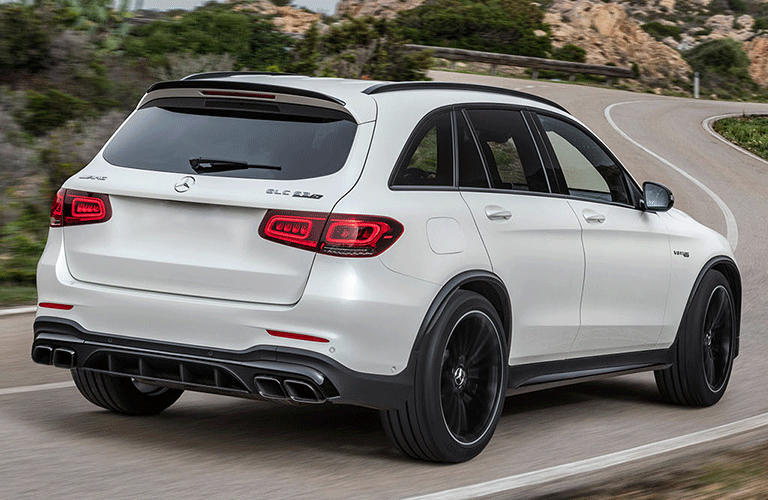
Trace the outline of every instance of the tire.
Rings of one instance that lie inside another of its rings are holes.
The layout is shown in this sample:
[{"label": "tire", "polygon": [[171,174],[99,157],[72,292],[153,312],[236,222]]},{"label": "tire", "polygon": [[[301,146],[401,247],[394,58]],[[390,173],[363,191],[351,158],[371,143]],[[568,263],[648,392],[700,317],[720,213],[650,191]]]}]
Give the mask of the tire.
[{"label": "tire", "polygon": [[405,454],[414,458],[438,462],[464,462],[478,455],[490,441],[502,412],[506,392],[507,370],[506,344],[501,321],[495,309],[482,295],[467,291],[458,291],[451,298],[432,329],[428,333],[417,359],[414,389],[402,408],[381,411],[382,424],[391,441]]},{"label": "tire", "polygon": [[76,386],[82,395],[93,404],[114,412],[130,415],[150,415],[160,413],[174,403],[182,394],[183,390],[148,385],[135,381],[131,378],[115,376],[86,370],[72,369],[71,373]]},{"label": "tire", "polygon": [[730,286],[724,275],[719,272],[712,270],[705,275],[695,292],[689,308],[684,315],[675,345],[673,346],[674,360],[670,368],[655,371],[656,382],[663,399],[671,403],[690,406],[710,406],[718,402],[725,392],[732,370],[737,322],[733,296]]}]

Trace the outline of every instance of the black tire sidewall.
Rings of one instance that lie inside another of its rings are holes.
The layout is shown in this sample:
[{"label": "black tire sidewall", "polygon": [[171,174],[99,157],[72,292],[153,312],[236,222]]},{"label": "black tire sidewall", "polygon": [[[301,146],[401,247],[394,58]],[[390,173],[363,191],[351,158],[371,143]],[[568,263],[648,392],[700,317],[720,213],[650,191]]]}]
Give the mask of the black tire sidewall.
[{"label": "black tire sidewall", "polygon": [[[458,291],[451,298],[427,337],[427,341],[420,352],[415,387],[415,402],[420,425],[427,431],[422,433],[429,442],[428,446],[434,453],[439,461],[454,462],[462,462],[473,458],[485,448],[492,436],[502,412],[506,392],[507,370],[507,353],[506,342],[501,321],[496,311],[487,299],[477,293],[465,291]],[[494,403],[492,416],[484,434],[471,444],[462,443],[456,440],[447,427],[443,416],[440,391],[443,354],[454,328],[461,318],[473,311],[481,312],[489,318],[494,325],[500,352],[499,388]]]},{"label": "black tire sidewall", "polygon": [[732,290],[727,280],[719,271],[709,271],[703,278],[694,295],[690,309],[686,313],[684,334],[681,339],[683,351],[682,355],[685,377],[687,381],[683,390],[688,390],[687,399],[696,405],[709,406],[718,402],[724,394],[730,378],[732,370],[735,341],[735,327],[731,332],[731,346],[725,379],[719,390],[713,391],[707,382],[704,372],[703,341],[703,329],[708,303],[713,291],[719,286],[723,286],[728,293],[734,322],[736,321]]}]

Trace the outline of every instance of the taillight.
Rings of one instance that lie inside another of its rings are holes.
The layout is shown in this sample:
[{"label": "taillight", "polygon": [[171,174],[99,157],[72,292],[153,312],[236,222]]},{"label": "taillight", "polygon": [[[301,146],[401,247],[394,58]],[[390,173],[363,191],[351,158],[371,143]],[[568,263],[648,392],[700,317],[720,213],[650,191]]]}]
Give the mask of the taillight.
[{"label": "taillight", "polygon": [[312,212],[300,212],[269,210],[266,215],[259,229],[259,234],[266,239],[289,245],[316,251],[322,231],[329,214]]},{"label": "taillight", "polygon": [[51,209],[50,218],[50,227],[61,227],[63,219],[63,204],[65,189],[60,189],[56,194],[53,201]]},{"label": "taillight", "polygon": [[56,195],[51,208],[51,227],[70,226],[104,222],[110,219],[112,214],[111,206],[108,195],[103,194],[61,189]]},{"label": "taillight", "polygon": [[265,239],[330,255],[352,257],[366,257],[378,255],[387,249],[399,238],[403,231],[403,227],[399,222],[386,217],[340,214],[331,215],[323,213],[269,210],[265,216],[258,233]]}]

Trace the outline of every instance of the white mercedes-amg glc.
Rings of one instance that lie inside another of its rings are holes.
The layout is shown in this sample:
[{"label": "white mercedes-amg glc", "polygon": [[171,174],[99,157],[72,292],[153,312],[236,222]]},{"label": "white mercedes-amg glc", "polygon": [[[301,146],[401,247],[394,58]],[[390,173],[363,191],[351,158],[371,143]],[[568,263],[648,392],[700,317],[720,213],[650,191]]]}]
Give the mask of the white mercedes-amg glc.
[{"label": "white mercedes-amg glc", "polygon": [[186,390],[300,404],[330,402],[378,407],[389,438],[407,455],[432,461],[461,462],[477,456],[492,438],[506,395],[606,376],[654,370],[660,392],[670,403],[711,406],[723,396],[738,349],[741,300],[740,274],[726,239],[674,208],[671,191],[656,182],[639,186],[616,158],[588,129],[557,104],[536,96],[495,87],[430,82],[388,83],[245,73],[210,73],[152,85],[131,115],[88,166],[65,182],[52,204],[49,239],[38,268],[39,301],[31,356],[36,362],[68,369],[87,401],[124,414],[154,414],[167,408]]}]

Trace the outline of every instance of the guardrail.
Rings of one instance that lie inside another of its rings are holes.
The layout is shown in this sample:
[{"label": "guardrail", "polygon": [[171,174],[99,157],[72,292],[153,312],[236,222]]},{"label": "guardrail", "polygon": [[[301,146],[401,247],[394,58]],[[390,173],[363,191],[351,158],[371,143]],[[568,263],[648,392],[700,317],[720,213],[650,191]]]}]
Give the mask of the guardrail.
[{"label": "guardrail", "polygon": [[493,53],[463,49],[427,46],[408,43],[407,48],[413,51],[429,50],[433,52],[434,57],[446,59],[451,61],[451,69],[455,69],[456,61],[485,63],[491,65],[490,74],[495,75],[497,66],[512,66],[529,68],[533,69],[532,79],[538,78],[538,70],[550,70],[566,72],[571,75],[571,81],[577,73],[607,76],[609,84],[613,78],[637,78],[632,69],[615,66],[609,66],[563,61],[524,56]]}]

